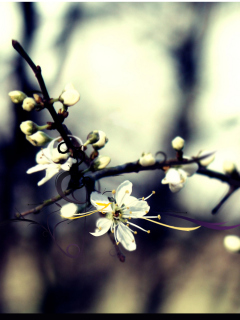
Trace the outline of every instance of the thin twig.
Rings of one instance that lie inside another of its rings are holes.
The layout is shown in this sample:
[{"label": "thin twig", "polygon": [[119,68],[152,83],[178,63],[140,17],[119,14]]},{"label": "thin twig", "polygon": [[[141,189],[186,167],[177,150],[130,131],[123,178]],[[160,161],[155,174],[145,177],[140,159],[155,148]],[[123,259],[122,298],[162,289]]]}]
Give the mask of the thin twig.
[{"label": "thin twig", "polygon": [[20,216],[25,216],[32,213],[39,213],[43,208],[52,204],[62,199],[63,199],[63,197],[68,195],[72,193],[75,190],[71,189],[69,189],[65,191],[64,190],[63,195],[59,195],[53,198],[51,198],[43,202],[43,203],[36,207],[31,209],[31,210],[26,211],[20,214],[18,213],[16,213],[16,217],[18,218]]}]

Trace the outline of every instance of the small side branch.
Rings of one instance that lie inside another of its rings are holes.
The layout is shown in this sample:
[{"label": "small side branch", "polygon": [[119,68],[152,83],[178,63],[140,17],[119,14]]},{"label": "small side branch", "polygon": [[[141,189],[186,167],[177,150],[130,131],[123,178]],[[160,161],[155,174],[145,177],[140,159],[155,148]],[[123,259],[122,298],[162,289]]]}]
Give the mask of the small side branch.
[{"label": "small side branch", "polygon": [[19,218],[21,216],[25,216],[32,213],[39,213],[43,208],[52,204],[62,199],[63,199],[63,197],[68,195],[75,191],[73,189],[69,189],[65,191],[64,191],[62,196],[60,195],[57,196],[53,198],[48,199],[38,206],[30,210],[24,212],[20,214],[18,213],[16,213],[16,217]]}]

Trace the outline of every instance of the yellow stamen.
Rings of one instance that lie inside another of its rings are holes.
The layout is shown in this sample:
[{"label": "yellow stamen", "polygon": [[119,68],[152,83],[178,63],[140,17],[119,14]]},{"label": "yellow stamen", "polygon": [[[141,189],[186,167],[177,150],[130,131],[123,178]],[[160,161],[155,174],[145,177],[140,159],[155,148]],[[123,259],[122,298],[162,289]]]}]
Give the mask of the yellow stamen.
[{"label": "yellow stamen", "polygon": [[134,234],[137,234],[137,231],[134,231]]},{"label": "yellow stamen", "polygon": [[112,190],[112,194],[115,194],[116,192],[116,190]]},{"label": "yellow stamen", "polygon": [[145,211],[147,213],[150,211]]},{"label": "yellow stamen", "polygon": [[125,193],[129,193],[128,189],[127,191],[126,189]]},{"label": "yellow stamen", "polygon": [[97,228],[100,230],[102,230],[102,228],[100,227]]},{"label": "yellow stamen", "polygon": [[129,227],[129,224],[126,224],[127,227]]},{"label": "yellow stamen", "polygon": [[110,231],[113,233],[114,233],[114,230]]},{"label": "yellow stamen", "polygon": [[122,214],[119,214],[119,217],[122,217]]},{"label": "yellow stamen", "polygon": [[85,217],[90,215],[96,212],[101,212],[102,214],[106,214],[102,211],[110,204],[108,202],[107,204],[101,203],[95,203],[98,205],[103,206],[103,208],[99,210],[97,210],[99,209],[88,212],[85,213],[87,214],[81,214],[77,217],[70,217],[67,219],[71,219],[71,220]]},{"label": "yellow stamen", "polygon": [[190,231],[195,230],[201,227],[202,226],[199,226],[191,228],[177,227],[171,226],[157,222],[143,217],[140,217],[140,219],[144,219],[157,224],[170,228],[184,231]]},{"label": "yellow stamen", "polygon": [[155,194],[157,192],[153,191],[152,190],[152,194]]},{"label": "yellow stamen", "polygon": [[116,245],[119,245],[119,242],[116,242]]},{"label": "yellow stamen", "polygon": [[129,220],[131,220],[131,217],[128,217]]},{"label": "yellow stamen", "polygon": [[131,214],[132,214],[132,211],[128,212]]},{"label": "yellow stamen", "polygon": [[159,221],[161,218],[161,216],[159,214],[158,217]]},{"label": "yellow stamen", "polygon": [[144,200],[144,197],[142,197],[142,200]]},{"label": "yellow stamen", "polygon": [[147,232],[149,235],[150,231],[150,230],[148,230]]},{"label": "yellow stamen", "polygon": [[129,209],[129,207],[126,208]]},{"label": "yellow stamen", "polygon": [[135,240],[132,240],[133,243]]}]

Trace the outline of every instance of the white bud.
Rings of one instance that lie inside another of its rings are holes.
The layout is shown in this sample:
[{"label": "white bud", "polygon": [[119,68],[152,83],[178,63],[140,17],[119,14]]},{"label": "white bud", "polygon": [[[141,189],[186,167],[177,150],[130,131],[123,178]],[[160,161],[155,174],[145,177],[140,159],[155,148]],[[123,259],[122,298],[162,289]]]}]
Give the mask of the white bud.
[{"label": "white bud", "polygon": [[234,235],[228,235],[224,237],[223,244],[227,251],[236,253],[240,251],[240,238],[238,236]]},{"label": "white bud", "polygon": [[37,132],[39,127],[38,127],[37,123],[36,125],[33,121],[25,121],[21,123],[20,128],[22,132],[26,135],[31,135],[36,132]]},{"label": "white bud", "polygon": [[155,164],[156,162],[156,161],[152,154],[150,153],[143,153],[140,159],[139,160],[140,165],[145,166],[150,166]]},{"label": "white bud", "polygon": [[93,148],[97,150],[103,148],[108,141],[108,139],[103,131],[97,130],[93,130],[95,131],[90,132],[88,136],[87,137],[88,140],[84,143],[84,146],[87,146],[88,144],[92,144]]},{"label": "white bud", "polygon": [[236,167],[234,163],[230,161],[226,160],[225,162],[224,160],[223,167],[223,171],[228,174],[232,174],[235,170],[236,172]]},{"label": "white bud", "polygon": [[78,207],[77,205],[73,203],[68,203],[70,204],[67,204],[62,207],[60,211],[60,215],[64,218],[69,218],[73,216],[73,215],[78,213]]},{"label": "white bud", "polygon": [[181,151],[184,147],[185,140],[178,136],[176,137],[172,140],[172,145],[173,149],[175,149],[177,151]]},{"label": "white bud", "polygon": [[98,157],[94,159],[93,166],[94,170],[99,170],[104,168],[110,163],[111,159],[110,157],[106,156],[100,156],[102,155],[98,156]]},{"label": "white bud", "polygon": [[[214,154],[210,155],[210,156],[200,160],[199,162],[200,164],[201,165],[205,167],[206,167],[211,163],[213,162],[215,158],[215,154]],[[200,151],[198,155],[198,157],[200,157],[211,153],[211,151],[203,150],[204,151]]]},{"label": "white bud", "polygon": [[22,103],[25,98],[27,98],[27,95],[24,93],[20,91],[15,90],[17,91],[12,91],[7,94],[10,96],[10,97],[13,103]]},{"label": "white bud", "polygon": [[36,106],[36,102],[33,98],[29,97],[28,97],[24,99],[23,102],[22,106],[24,110],[28,111],[32,111],[35,107]]},{"label": "white bud", "polygon": [[43,132],[41,131],[39,131],[29,136],[26,136],[26,138],[29,142],[35,146],[43,146],[47,144],[48,143],[53,140],[52,138]]},{"label": "white bud", "polygon": [[69,106],[71,106],[77,103],[80,99],[80,94],[78,92],[71,83],[66,85],[63,92],[60,96],[60,100],[62,101],[64,105]]}]

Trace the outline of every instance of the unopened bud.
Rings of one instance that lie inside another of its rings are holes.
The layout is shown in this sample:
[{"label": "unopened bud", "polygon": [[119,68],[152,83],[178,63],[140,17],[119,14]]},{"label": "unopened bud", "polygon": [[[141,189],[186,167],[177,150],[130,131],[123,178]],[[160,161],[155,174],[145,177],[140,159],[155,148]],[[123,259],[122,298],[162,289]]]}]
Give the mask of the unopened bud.
[{"label": "unopened bud", "polygon": [[70,203],[65,205],[61,208],[60,213],[60,215],[64,218],[70,218],[74,215],[78,213],[78,207],[77,205],[73,203]]},{"label": "unopened bud", "polygon": [[10,96],[10,97],[13,103],[22,103],[25,98],[27,98],[27,95],[24,93],[20,91],[15,90],[17,91],[12,91],[7,94]]},{"label": "unopened bud", "polygon": [[[213,162],[215,158],[215,154],[213,154],[203,159],[199,160],[200,165],[206,167],[211,163]],[[209,151],[200,151],[198,155],[198,157],[199,157],[212,153]]]},{"label": "unopened bud", "polygon": [[26,135],[31,135],[38,131],[39,126],[35,123],[32,121],[25,121],[21,123],[20,128],[22,132]]},{"label": "unopened bud", "polygon": [[149,166],[154,165],[156,161],[152,154],[150,153],[143,153],[140,159],[139,160],[140,165],[145,166]]},{"label": "unopened bud", "polygon": [[94,170],[99,170],[104,168],[110,163],[111,159],[110,157],[106,156],[100,156],[102,155],[98,156],[98,157],[94,159],[94,161],[92,165],[93,165]]},{"label": "unopened bud", "polygon": [[44,146],[48,143],[53,140],[52,138],[43,132],[41,131],[37,131],[37,132],[29,136],[26,136],[26,138],[29,142],[35,146]]},{"label": "unopened bud", "polygon": [[177,151],[181,151],[184,147],[185,140],[178,136],[176,137],[172,140],[172,145],[173,149],[175,149]]},{"label": "unopened bud", "polygon": [[41,104],[43,101],[41,97],[37,94],[33,94],[33,96],[35,100],[38,104]]},{"label": "unopened bud", "polygon": [[84,146],[87,146],[88,144],[92,144],[93,148],[97,150],[103,148],[108,141],[108,139],[103,131],[97,130],[93,130],[95,131],[90,132],[88,136],[87,137],[88,140],[84,143]]},{"label": "unopened bud", "polygon": [[240,252],[240,238],[238,236],[234,235],[227,235],[226,237],[225,235],[223,242],[224,246],[227,251],[235,253]]},{"label": "unopened bud", "polygon": [[228,174],[232,174],[235,170],[236,172],[236,167],[234,163],[230,161],[226,160],[225,162],[224,160],[223,167],[223,171]]},{"label": "unopened bud", "polygon": [[35,107],[36,106],[36,102],[33,98],[29,97],[28,97],[24,99],[23,102],[22,106],[24,110],[28,111],[32,111]]},{"label": "unopened bud", "polygon": [[71,106],[77,103],[80,99],[80,94],[78,92],[71,83],[66,85],[63,92],[60,96],[59,98],[62,103],[67,106]]}]

